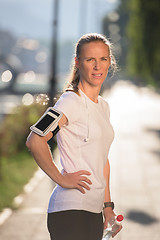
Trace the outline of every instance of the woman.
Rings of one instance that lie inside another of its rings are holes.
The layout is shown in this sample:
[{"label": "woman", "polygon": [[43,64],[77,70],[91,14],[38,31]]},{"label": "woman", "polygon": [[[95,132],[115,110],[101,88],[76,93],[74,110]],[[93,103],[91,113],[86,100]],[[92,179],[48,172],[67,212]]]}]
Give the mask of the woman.
[{"label": "woman", "polygon": [[[109,187],[110,167],[108,159],[108,152],[114,136],[113,130],[109,120],[109,107],[107,103],[99,94],[102,85],[107,76],[108,69],[115,64],[111,51],[111,46],[108,40],[103,36],[99,34],[88,34],[83,36],[77,43],[75,61],[73,68],[72,78],[65,91],[57,102],[54,108],[64,113],[58,123],[60,130],[57,135],[57,140],[63,171],[60,173],[54,163],[47,142],[53,135],[50,131],[46,136],[42,137],[32,132],[27,139],[26,145],[31,151],[37,163],[43,170],[57,185],[51,196],[48,209],[48,227],[50,234],[52,240],[94,240],[98,240],[102,239],[103,229],[107,227],[108,220],[115,215],[113,211],[113,204],[111,200]],[[102,209],[104,217],[104,224],[103,222]]]}]

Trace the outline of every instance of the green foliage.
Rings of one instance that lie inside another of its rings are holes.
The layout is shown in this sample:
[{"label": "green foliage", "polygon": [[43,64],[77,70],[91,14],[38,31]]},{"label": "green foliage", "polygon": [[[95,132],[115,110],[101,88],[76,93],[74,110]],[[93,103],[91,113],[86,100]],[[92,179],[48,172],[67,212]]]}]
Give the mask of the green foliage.
[{"label": "green foliage", "polygon": [[[110,39],[113,44],[115,48],[115,56],[117,57],[117,61],[119,66],[121,70],[121,73],[123,70],[123,76],[124,74],[124,73],[126,65],[126,61],[128,50],[128,41],[126,31],[126,27],[128,22],[129,16],[129,1],[127,0],[121,0],[116,10],[117,16],[119,17],[115,20],[111,20],[113,19],[109,17],[113,15],[111,14],[115,15],[111,11],[110,15],[108,15],[107,14],[103,20],[103,26],[102,24],[103,32],[109,39]],[[116,36],[113,35],[114,34],[114,30],[112,35],[111,29],[110,28],[112,25],[117,26],[119,29],[118,33],[120,37]]]},{"label": "green foliage", "polygon": [[44,112],[46,110],[46,106],[41,105],[37,104],[33,104],[30,106],[20,106],[15,108],[12,113],[8,115],[1,121],[0,130],[0,140],[1,138],[0,145],[0,211],[5,207],[12,207],[12,202],[14,197],[18,195],[22,191],[24,184],[26,184],[33,174],[37,168],[37,165],[25,145],[25,143],[30,131],[30,126],[34,124]]},{"label": "green foliage", "polygon": [[15,197],[22,192],[23,188],[23,187],[33,175],[33,174],[37,168],[37,166],[35,162],[27,150],[22,152],[17,154],[13,156],[11,156],[7,158],[3,157],[1,158],[2,166],[2,171],[3,177],[0,182],[0,210],[1,212],[3,208],[12,207],[13,198]]},{"label": "green foliage", "polygon": [[147,83],[156,85],[160,87],[160,43],[159,39],[160,33],[160,16],[159,12],[160,6],[160,1],[158,0],[149,1],[141,0],[130,0],[130,17],[129,22],[127,27],[127,31],[130,44],[129,46],[128,61],[128,70],[131,75],[135,78],[146,81]]},{"label": "green foliage", "polygon": [[20,151],[24,150],[26,148],[25,143],[25,142],[30,130],[29,129],[32,124],[35,123],[45,110],[45,107],[41,105],[37,104],[34,104],[30,106],[20,106],[14,109],[13,110],[12,114],[8,115],[2,120],[0,128],[0,139],[2,139],[2,141],[0,141],[0,159],[3,157],[8,157],[12,156]]},{"label": "green foliage", "polygon": [[110,34],[109,27],[112,23],[107,15],[104,19],[103,24],[103,32],[107,37],[111,38],[112,42],[116,45],[120,44],[121,48],[121,54],[118,56],[120,68],[122,69],[122,73],[124,77],[130,78],[138,83],[150,84],[160,88],[160,43],[159,39],[160,33],[160,0],[145,1],[147,0],[121,0],[116,10],[119,15],[119,19],[114,23],[118,25],[120,29],[119,33],[121,37],[120,41],[114,42]]}]

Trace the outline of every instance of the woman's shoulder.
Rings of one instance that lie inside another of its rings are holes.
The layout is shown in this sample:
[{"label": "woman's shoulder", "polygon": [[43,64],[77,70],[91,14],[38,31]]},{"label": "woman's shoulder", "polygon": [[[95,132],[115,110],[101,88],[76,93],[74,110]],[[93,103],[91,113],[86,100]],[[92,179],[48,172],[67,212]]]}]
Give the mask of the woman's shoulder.
[{"label": "woman's shoulder", "polygon": [[105,112],[106,110],[108,117],[110,114],[110,109],[109,104],[106,99],[105,99],[101,96],[99,96],[99,100],[102,108]]},{"label": "woman's shoulder", "polygon": [[67,91],[66,91],[63,93],[62,94],[60,97],[60,98],[71,99],[79,99],[80,96],[75,92],[71,90]]},{"label": "woman's shoulder", "polygon": [[109,105],[106,99],[105,99],[101,96],[99,94],[99,100],[101,105],[108,108],[109,106]]},{"label": "woman's shoulder", "polygon": [[60,106],[62,105],[67,106],[67,105],[71,107],[72,106],[73,108],[73,106],[78,104],[79,102],[79,95],[72,91],[65,91],[65,92],[61,94],[58,100],[56,101],[55,106]]},{"label": "woman's shoulder", "polygon": [[80,113],[79,108],[79,104],[78,97],[79,97],[75,92],[71,91],[65,91],[60,97],[54,106],[57,110],[61,111],[67,118],[69,123],[71,123],[75,121],[79,118]]}]

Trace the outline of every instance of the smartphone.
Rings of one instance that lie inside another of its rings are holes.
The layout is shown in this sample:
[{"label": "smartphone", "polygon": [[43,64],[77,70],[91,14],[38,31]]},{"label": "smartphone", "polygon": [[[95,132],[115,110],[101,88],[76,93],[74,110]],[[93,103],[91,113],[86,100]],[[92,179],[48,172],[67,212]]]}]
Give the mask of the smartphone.
[{"label": "smartphone", "polygon": [[51,131],[53,131],[57,128],[59,120],[61,119],[62,115],[62,113],[61,112],[57,110],[52,107],[51,107],[47,109],[47,110],[42,116],[35,124],[30,127],[31,130],[41,136],[44,136]]}]

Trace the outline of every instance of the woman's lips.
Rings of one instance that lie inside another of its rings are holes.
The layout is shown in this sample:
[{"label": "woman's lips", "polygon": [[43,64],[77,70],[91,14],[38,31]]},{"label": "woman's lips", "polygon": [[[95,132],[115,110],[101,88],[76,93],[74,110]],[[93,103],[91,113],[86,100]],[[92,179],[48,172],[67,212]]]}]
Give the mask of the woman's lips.
[{"label": "woman's lips", "polygon": [[102,75],[102,73],[98,73],[97,74],[93,74],[91,75],[95,78],[100,78]]}]

